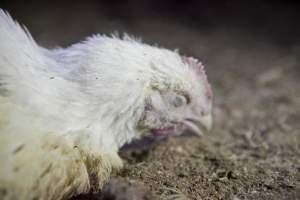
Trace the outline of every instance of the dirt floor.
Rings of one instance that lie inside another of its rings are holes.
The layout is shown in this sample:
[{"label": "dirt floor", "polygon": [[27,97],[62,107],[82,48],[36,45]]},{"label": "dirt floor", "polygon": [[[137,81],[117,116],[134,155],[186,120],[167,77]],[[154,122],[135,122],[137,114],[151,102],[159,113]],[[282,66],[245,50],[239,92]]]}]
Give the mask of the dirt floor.
[{"label": "dirt floor", "polygon": [[[33,33],[39,43],[48,47],[70,44],[92,33],[108,33],[116,30],[128,32],[142,37],[144,41],[151,44],[156,43],[172,49],[179,48],[182,54],[195,56],[203,61],[214,92],[214,129],[203,137],[187,136],[160,139],[147,138],[142,141],[135,142],[120,151],[125,164],[124,168],[119,172],[115,172],[110,183],[106,188],[104,194],[86,195],[73,198],[83,200],[108,199],[112,200],[155,199],[199,200],[203,199],[222,200],[258,199],[293,200],[300,199],[300,62],[300,45],[284,46],[273,44],[268,35],[252,35],[252,32],[225,27],[208,31],[189,27],[184,24],[166,20],[141,18],[131,23],[115,20],[109,21],[102,17],[100,12],[90,12],[84,17],[80,13],[69,17],[70,13],[63,17],[55,14],[55,9],[50,20],[46,20],[46,10],[32,14],[31,19],[24,14],[22,22],[26,24]],[[77,22],[82,24],[79,29]],[[23,16],[19,13],[16,17]]]}]

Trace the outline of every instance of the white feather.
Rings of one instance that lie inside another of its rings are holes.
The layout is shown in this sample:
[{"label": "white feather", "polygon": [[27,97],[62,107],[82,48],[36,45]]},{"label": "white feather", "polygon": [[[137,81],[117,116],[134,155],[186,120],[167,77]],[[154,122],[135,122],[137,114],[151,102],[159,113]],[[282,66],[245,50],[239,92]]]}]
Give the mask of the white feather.
[{"label": "white feather", "polygon": [[0,197],[7,199],[32,199],[36,197],[40,199],[63,199],[82,192],[86,192],[92,187],[99,190],[108,177],[112,168],[117,168],[121,166],[121,161],[117,154],[119,147],[140,135],[135,128],[143,112],[145,100],[153,88],[165,89],[163,88],[191,87],[189,80],[196,79],[177,53],[161,48],[149,46],[127,36],[123,38],[95,35],[82,42],[63,49],[48,50],[41,47],[33,40],[29,32],[25,30],[6,13],[0,9],[0,92],[0,138],[0,157],[1,161],[0,172]]}]

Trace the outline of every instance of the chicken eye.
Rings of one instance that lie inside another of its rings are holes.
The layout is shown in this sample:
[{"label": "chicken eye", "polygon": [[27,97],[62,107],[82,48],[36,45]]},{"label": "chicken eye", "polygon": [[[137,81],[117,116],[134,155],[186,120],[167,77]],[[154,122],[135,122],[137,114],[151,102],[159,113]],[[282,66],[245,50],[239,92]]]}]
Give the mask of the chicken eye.
[{"label": "chicken eye", "polygon": [[175,107],[180,107],[186,104],[187,104],[187,100],[186,97],[180,95],[176,95],[173,100],[173,102],[172,102]]}]

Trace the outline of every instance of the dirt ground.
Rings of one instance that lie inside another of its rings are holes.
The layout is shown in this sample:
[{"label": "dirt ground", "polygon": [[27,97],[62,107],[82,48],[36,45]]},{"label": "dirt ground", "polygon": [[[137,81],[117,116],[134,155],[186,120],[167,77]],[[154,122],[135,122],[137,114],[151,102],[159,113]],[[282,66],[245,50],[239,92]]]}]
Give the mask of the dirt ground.
[{"label": "dirt ground", "polygon": [[104,194],[87,195],[73,198],[77,199],[113,199],[117,200],[142,199],[156,199],[199,200],[203,199],[222,200],[258,199],[293,200],[300,199],[300,67],[300,45],[282,46],[272,43],[267,35],[254,35],[250,32],[223,27],[207,31],[191,28],[177,22],[143,18],[132,23],[124,23],[120,21],[114,21],[110,23],[101,16],[95,15],[90,11],[87,18],[93,19],[97,16],[97,22],[87,20],[78,28],[78,24],[81,20],[81,15],[73,15],[74,19],[53,16],[50,20],[46,21],[43,12],[32,14],[32,20],[25,16],[23,22],[28,25],[39,43],[49,47],[69,44],[93,32],[107,33],[115,30],[126,31],[137,36],[141,36],[145,42],[152,44],[156,43],[172,49],[179,48],[182,54],[195,56],[203,61],[214,92],[214,129],[203,137],[187,136],[160,139],[147,138],[142,141],[138,141],[124,148],[120,152],[125,164],[122,170],[113,174],[112,181]]}]

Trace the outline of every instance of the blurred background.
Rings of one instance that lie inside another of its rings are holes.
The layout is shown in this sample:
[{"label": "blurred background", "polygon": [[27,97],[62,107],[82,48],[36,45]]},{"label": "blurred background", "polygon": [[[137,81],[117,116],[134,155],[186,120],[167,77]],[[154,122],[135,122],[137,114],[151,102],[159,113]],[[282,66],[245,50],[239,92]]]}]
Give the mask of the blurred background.
[{"label": "blurred background", "polygon": [[271,60],[275,57],[290,54],[299,53],[300,31],[300,2],[296,0],[226,0],[222,1],[212,0],[195,0],[177,1],[167,0],[163,1],[157,0],[124,0],[64,1],[0,0],[0,7],[10,12],[11,15],[21,23],[27,26],[39,44],[47,47],[66,46],[79,41],[95,33],[108,34],[117,32],[121,34],[125,32],[141,38],[147,43],[156,44],[173,49],[179,48],[181,53],[195,56],[210,66],[220,66],[243,65],[242,59],[252,60],[254,58],[244,58],[251,54],[267,56],[265,60]]},{"label": "blurred background", "polygon": [[[177,1],[167,0],[163,1],[157,0],[116,0],[64,1],[0,0],[0,7],[10,12],[12,16],[27,27],[40,45],[48,47],[66,46],[79,41],[95,33],[108,34],[117,32],[121,34],[125,32],[141,38],[147,43],[156,44],[173,49],[179,48],[181,53],[197,57],[205,64],[214,68],[218,67],[225,68],[238,65],[242,67],[248,61],[246,68],[251,68],[252,63],[258,67],[269,65],[268,61],[287,55],[299,55],[300,31],[300,2],[296,0],[225,0],[221,1],[213,0],[195,0]],[[257,59],[265,61],[262,63],[253,63]]]},{"label": "blurred background", "polygon": [[[234,37],[234,41],[240,39],[249,40],[249,38],[255,38],[258,43],[270,42],[279,45],[292,45],[299,42],[300,38],[300,3],[296,0],[247,0],[243,1],[235,0],[225,0],[221,1],[213,0],[186,0],[177,1],[167,0],[163,1],[157,0],[127,0],[61,1],[49,0],[51,1],[15,0],[0,0],[0,6],[8,11],[19,21],[24,24],[38,37],[37,39],[43,43],[50,46],[59,44],[66,45],[79,40],[86,36],[96,33],[126,32],[138,36],[143,36],[146,40],[159,42],[158,34],[169,39],[163,43],[168,46],[179,46],[188,41],[200,35],[186,34],[188,32],[196,32],[206,37],[218,34],[221,38]],[[178,41],[178,36],[182,36],[182,42]],[[191,45],[190,43],[183,46]]]}]

